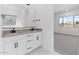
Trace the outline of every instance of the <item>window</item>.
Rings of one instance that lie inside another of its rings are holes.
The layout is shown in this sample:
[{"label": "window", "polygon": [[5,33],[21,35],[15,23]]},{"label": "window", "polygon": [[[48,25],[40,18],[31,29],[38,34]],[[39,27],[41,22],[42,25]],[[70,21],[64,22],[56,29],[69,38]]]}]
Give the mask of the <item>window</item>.
[{"label": "window", "polygon": [[63,17],[64,23],[64,28],[73,28],[73,16],[65,16],[67,17]]},{"label": "window", "polygon": [[74,16],[74,26],[75,28],[79,28],[79,16]]},{"label": "window", "polygon": [[59,27],[63,27],[63,18],[59,18]]},{"label": "window", "polygon": [[59,20],[59,27],[66,28],[79,28],[79,15],[75,15],[77,16],[70,16],[60,17]]}]

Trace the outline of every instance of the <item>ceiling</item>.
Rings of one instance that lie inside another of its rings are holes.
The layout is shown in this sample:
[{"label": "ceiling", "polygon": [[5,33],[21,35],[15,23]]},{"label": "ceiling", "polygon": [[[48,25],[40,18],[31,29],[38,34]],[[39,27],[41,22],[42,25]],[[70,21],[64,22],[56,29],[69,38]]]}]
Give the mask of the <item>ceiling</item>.
[{"label": "ceiling", "polygon": [[68,10],[74,9],[76,9],[74,10],[79,9],[79,4],[54,4],[54,13],[56,13]]}]

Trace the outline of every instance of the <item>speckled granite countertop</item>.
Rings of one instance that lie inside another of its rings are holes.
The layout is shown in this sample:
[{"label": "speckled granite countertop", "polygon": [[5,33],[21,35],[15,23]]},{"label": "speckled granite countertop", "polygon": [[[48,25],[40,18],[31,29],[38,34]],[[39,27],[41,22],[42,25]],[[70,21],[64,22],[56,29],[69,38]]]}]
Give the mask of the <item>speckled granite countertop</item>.
[{"label": "speckled granite countertop", "polygon": [[16,33],[11,33],[10,30],[6,30],[2,32],[2,37],[10,37],[19,35],[32,33],[41,32],[43,30],[39,28],[36,29],[33,30],[33,31],[30,29],[22,29],[16,30]]}]

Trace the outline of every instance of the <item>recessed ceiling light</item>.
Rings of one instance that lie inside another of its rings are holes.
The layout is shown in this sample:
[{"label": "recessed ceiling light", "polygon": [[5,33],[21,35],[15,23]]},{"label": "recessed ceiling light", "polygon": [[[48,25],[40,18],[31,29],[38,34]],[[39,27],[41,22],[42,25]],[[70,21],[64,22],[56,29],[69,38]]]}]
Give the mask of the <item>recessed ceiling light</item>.
[{"label": "recessed ceiling light", "polygon": [[69,9],[65,9],[65,11],[69,11]]}]

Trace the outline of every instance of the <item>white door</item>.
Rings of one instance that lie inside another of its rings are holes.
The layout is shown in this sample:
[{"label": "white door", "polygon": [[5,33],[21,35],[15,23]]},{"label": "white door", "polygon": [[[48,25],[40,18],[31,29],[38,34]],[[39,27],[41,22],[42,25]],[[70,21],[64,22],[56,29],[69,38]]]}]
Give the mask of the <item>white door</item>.
[{"label": "white door", "polygon": [[16,41],[14,40],[10,41],[5,41],[5,55],[16,55]]}]

